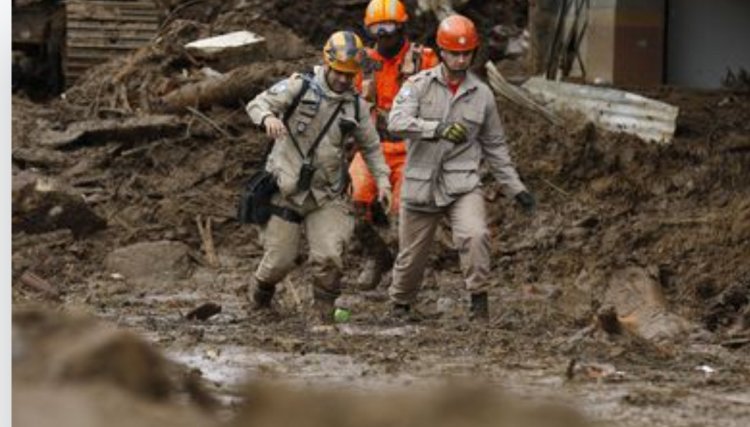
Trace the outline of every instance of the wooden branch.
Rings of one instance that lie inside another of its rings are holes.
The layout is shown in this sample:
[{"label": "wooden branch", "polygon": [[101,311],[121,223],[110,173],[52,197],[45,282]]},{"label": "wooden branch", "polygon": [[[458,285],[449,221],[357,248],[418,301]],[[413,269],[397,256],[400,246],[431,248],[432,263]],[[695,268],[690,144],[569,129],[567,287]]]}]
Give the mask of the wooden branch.
[{"label": "wooden branch", "polygon": [[210,215],[206,220],[205,226],[203,223],[201,215],[196,215],[196,222],[201,239],[203,248],[205,252],[207,264],[214,268],[219,267],[219,261],[215,251],[212,235],[212,221]]},{"label": "wooden branch", "polygon": [[229,139],[233,139],[233,136],[214,121],[204,114],[195,108],[191,107],[186,107],[187,110],[206,123],[215,129],[221,134],[225,137]]},{"label": "wooden branch", "polygon": [[488,77],[490,85],[494,92],[511,102],[521,107],[537,113],[553,124],[559,126],[563,126],[564,121],[550,110],[534,101],[533,99],[520,89],[508,83],[492,62],[488,61],[485,65],[488,72]]},{"label": "wooden branch", "polygon": [[49,297],[54,300],[59,301],[60,299],[60,293],[47,280],[28,270],[23,273],[19,279],[20,282],[28,287]]}]

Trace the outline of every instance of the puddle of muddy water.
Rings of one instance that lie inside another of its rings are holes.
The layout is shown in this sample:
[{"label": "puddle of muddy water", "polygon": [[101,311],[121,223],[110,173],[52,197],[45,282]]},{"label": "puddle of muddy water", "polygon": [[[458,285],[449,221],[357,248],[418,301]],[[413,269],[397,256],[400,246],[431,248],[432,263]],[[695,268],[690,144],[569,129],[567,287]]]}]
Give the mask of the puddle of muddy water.
[{"label": "puddle of muddy water", "polygon": [[[565,377],[567,358],[546,353],[536,357],[515,356],[516,362],[466,353],[462,356],[416,352],[416,357],[404,360],[389,359],[388,355],[414,339],[436,333],[431,326],[384,327],[359,323],[338,324],[335,328],[308,336],[293,327],[279,330],[281,340],[303,341],[310,338],[323,343],[329,340],[366,340],[370,337],[383,345],[384,357],[367,356],[367,352],[379,355],[380,348],[362,353],[348,346],[338,346],[337,355],[313,345],[306,352],[270,350],[257,342],[250,344],[244,337],[248,335],[245,310],[235,296],[215,293],[204,294],[200,291],[170,294],[168,298],[155,295],[139,299],[126,314],[120,309],[110,312],[121,325],[135,328],[160,346],[170,358],[191,368],[199,369],[211,389],[228,408],[239,401],[245,384],[256,379],[273,379],[299,386],[334,387],[365,393],[396,387],[431,387],[450,377],[470,378],[493,384],[514,395],[531,400],[559,401],[576,408],[591,419],[605,422],[609,425],[640,427],[654,425],[676,427],[703,425],[720,425],[730,427],[750,426],[750,390],[722,390],[703,381],[700,372],[691,371],[658,379],[653,367],[641,366],[638,372],[624,367],[624,377],[618,381],[604,380],[567,381]],[[223,312],[204,323],[186,322],[180,315],[188,309],[209,300],[222,304]],[[197,331],[205,337],[195,342],[185,338]]]}]

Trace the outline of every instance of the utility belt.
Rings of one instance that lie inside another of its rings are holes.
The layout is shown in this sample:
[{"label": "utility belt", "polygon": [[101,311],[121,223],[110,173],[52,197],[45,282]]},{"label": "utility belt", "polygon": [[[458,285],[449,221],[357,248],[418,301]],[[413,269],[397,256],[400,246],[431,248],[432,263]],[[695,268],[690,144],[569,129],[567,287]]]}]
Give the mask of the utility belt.
[{"label": "utility belt", "polygon": [[383,143],[400,143],[405,141],[400,137],[391,133],[386,130],[378,130],[378,133],[380,138],[380,142]]},{"label": "utility belt", "polygon": [[248,181],[242,193],[238,207],[237,217],[239,222],[245,224],[250,224],[265,225],[270,219],[271,215],[275,215],[289,222],[301,224],[305,217],[292,209],[278,206],[271,203],[272,196],[277,193],[279,189],[274,177],[271,173],[263,170],[254,173]]},{"label": "utility belt", "polygon": [[270,206],[272,214],[277,216],[282,219],[288,222],[295,223],[299,224],[303,222],[304,216],[292,209],[278,206],[271,204]]}]

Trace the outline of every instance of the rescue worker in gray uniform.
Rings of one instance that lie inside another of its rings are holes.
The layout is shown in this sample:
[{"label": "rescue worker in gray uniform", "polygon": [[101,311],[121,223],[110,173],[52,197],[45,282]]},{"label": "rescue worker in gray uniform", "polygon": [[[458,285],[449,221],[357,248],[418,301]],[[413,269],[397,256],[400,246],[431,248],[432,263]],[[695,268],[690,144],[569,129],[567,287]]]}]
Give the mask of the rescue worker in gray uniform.
[{"label": "rescue worker in gray uniform", "polygon": [[442,217],[447,216],[451,226],[454,245],[458,251],[466,286],[471,295],[470,317],[483,321],[489,318],[487,297],[488,277],[490,265],[490,242],[479,172],[480,164],[485,162],[508,196],[513,197],[529,215],[535,210],[535,200],[520,179],[509,154],[505,135],[493,94],[489,88],[468,70],[480,41],[475,26],[469,19],[459,15],[453,15],[443,20],[438,27],[437,38],[442,64],[414,75],[402,86],[389,115],[388,130],[409,140],[401,197],[399,236],[399,253],[395,262],[389,296],[393,304],[392,315],[399,318],[414,318],[410,311],[416,299],[436,229]]},{"label": "rescue worker in gray uniform", "polygon": [[275,139],[265,169],[275,177],[279,190],[270,200],[276,210],[262,229],[264,255],[251,280],[249,298],[256,309],[270,308],[276,285],[293,269],[300,248],[302,227],[308,240],[313,292],[313,311],[316,322],[330,323],[333,319],[334,301],[339,296],[345,246],[352,236],[354,225],[353,210],[346,196],[348,161],[345,142],[352,137],[356,141],[370,171],[376,180],[379,201],[389,207],[391,198],[389,172],[382,153],[378,133],[369,118],[369,105],[356,94],[353,84],[364,54],[362,41],[354,33],[341,31],[330,37],[323,50],[324,65],[315,67],[313,75],[295,74],[260,94],[247,105],[246,110],[254,123],[264,127],[267,134]]}]

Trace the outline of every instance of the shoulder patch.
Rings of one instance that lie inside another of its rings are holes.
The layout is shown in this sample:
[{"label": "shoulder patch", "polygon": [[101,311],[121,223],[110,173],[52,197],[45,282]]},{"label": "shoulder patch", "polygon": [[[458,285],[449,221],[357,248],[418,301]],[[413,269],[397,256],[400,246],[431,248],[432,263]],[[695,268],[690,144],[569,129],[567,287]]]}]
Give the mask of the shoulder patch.
[{"label": "shoulder patch", "polygon": [[270,88],[269,88],[268,92],[273,95],[276,95],[286,91],[288,89],[289,83],[289,79],[285,79],[280,81],[275,84]]},{"label": "shoulder patch", "polygon": [[404,85],[400,91],[399,91],[395,100],[393,100],[397,103],[402,103],[408,99],[411,95],[413,92],[413,88],[409,86],[405,85]]}]

